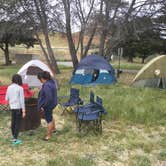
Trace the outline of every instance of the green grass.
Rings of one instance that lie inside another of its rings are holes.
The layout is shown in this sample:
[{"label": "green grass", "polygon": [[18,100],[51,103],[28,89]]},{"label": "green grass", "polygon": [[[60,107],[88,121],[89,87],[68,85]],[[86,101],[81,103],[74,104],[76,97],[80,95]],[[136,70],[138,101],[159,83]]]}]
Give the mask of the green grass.
[{"label": "green grass", "polygon": [[88,99],[90,90],[94,91],[95,93],[103,98],[105,107],[108,112],[107,117],[108,118],[112,120],[119,120],[142,124],[161,124],[165,125],[166,123],[165,117],[166,115],[165,109],[166,109],[165,99],[166,95],[165,91],[161,91],[153,89],[146,88],[144,89],[138,89],[120,85],[116,84],[117,85],[105,86],[85,87],[77,86],[75,87],[79,87],[81,91],[81,95],[85,97],[82,98]]},{"label": "green grass", "polygon": [[[130,63],[124,60],[122,60],[120,64],[120,68],[123,69],[132,70],[139,70],[146,64],[136,63],[132,62],[134,63]],[[111,62],[112,66],[116,69],[118,69],[119,67],[119,62],[117,61],[113,61],[115,62]]]},{"label": "green grass", "polygon": [[4,66],[0,65],[0,80],[2,83],[3,84],[9,84],[11,79],[12,75],[17,73],[20,67],[21,66],[14,66],[16,65],[10,66]]},{"label": "green grass", "polygon": [[61,157],[63,156],[54,157],[56,158],[54,159],[48,160],[47,165],[50,166],[57,166],[55,165],[60,166],[66,166],[64,165],[73,166],[91,166],[95,165],[95,162],[92,160],[84,158],[78,157],[74,155],[70,155],[66,156]]},{"label": "green grass", "polygon": [[162,150],[158,155],[159,160],[161,160],[166,161],[166,149],[164,150]]},{"label": "green grass", "polygon": [[[60,115],[62,111],[60,107],[57,107],[54,111],[54,115],[59,133],[53,136],[49,142],[43,142],[42,139],[46,133],[46,125],[44,120],[42,120],[42,125],[36,130],[32,136],[29,135],[29,131],[20,133],[20,137],[23,141],[23,145],[14,147],[11,144],[9,140],[11,136],[10,125],[10,112],[6,112],[0,111],[0,120],[1,124],[0,129],[0,152],[1,166],[12,165],[14,161],[15,165],[42,166],[62,166],[66,165],[73,166],[98,166],[117,165],[142,166],[149,166],[165,160],[165,156],[166,124],[166,101],[165,103],[166,95],[165,91],[147,88],[143,89],[138,89],[120,84],[105,86],[84,87],[80,86],[73,86],[80,89],[80,94],[82,99],[87,100],[89,99],[89,92],[92,90],[98,95],[102,97],[104,102],[104,106],[108,112],[106,116],[103,117],[103,135],[97,135],[92,131],[84,135],[80,134],[76,129],[75,115],[66,114],[63,116]],[[68,83],[72,70],[61,66],[61,74],[55,76],[59,84],[58,96],[69,95],[69,90],[71,86]],[[0,66],[0,80],[6,80],[7,83],[10,83],[10,76],[18,70],[19,66],[17,67],[12,66],[8,68],[9,67]]]},{"label": "green grass", "polygon": [[151,163],[149,159],[145,156],[137,155],[138,156],[134,156],[131,161],[130,165],[133,166],[151,166]]}]

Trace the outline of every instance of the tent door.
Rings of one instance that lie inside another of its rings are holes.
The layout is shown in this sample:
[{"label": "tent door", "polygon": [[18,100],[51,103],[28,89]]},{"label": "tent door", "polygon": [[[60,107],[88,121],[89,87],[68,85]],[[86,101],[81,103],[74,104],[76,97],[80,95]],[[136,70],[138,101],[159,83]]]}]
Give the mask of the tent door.
[{"label": "tent door", "polygon": [[36,66],[30,66],[29,68],[28,66],[27,73],[25,74],[30,75],[36,75],[41,72],[42,72],[44,71],[40,68]]},{"label": "tent door", "polygon": [[163,78],[161,78],[158,80],[157,87],[162,89],[166,89],[166,80]]}]

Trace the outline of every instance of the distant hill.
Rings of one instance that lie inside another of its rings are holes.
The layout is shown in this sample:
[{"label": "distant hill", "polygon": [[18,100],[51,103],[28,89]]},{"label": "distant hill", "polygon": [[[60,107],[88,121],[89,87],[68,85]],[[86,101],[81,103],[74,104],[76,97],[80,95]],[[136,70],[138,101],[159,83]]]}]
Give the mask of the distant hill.
[{"label": "distant hill", "polygon": [[[61,60],[71,60],[69,51],[67,38],[65,34],[61,33],[56,33],[54,34],[50,34],[50,39],[54,53],[56,57],[56,59]],[[35,45],[34,48],[30,48],[28,49],[26,48],[22,45],[18,45],[15,47],[10,47],[10,54],[13,60],[14,60],[14,55],[18,53],[20,54],[23,53],[27,54],[27,53],[31,54],[35,54],[40,55],[40,58],[43,59],[43,52],[41,50],[39,45]],[[92,43],[92,47],[96,47],[99,43],[99,36],[95,36]],[[79,32],[75,32],[77,33],[73,33],[75,44],[77,44],[79,39]],[[87,34],[84,39],[84,45],[86,45],[88,41],[89,37]],[[3,53],[4,52],[0,51],[0,58],[3,59]],[[41,35],[40,36],[43,42],[44,41],[44,37],[45,36]],[[94,52],[93,48],[91,51],[92,52]]]}]

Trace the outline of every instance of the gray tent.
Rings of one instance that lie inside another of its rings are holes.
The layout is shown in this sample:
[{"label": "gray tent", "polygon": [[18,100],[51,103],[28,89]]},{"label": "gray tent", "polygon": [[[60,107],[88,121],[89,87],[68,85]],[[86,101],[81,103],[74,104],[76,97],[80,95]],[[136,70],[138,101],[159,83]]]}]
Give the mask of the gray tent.
[{"label": "gray tent", "polygon": [[161,55],[163,56],[159,56],[153,59],[142,68],[138,73],[134,79],[132,83],[133,86],[140,87],[148,87],[159,88],[166,89],[166,55]]}]

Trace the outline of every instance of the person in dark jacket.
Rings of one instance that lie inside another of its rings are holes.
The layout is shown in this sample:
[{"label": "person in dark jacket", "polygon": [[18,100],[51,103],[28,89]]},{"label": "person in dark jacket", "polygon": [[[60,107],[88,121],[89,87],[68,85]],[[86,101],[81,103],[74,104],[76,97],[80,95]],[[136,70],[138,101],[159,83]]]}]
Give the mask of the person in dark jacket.
[{"label": "person in dark jacket", "polygon": [[45,119],[47,123],[47,136],[43,139],[46,141],[48,141],[50,139],[53,132],[56,132],[55,123],[54,119],[52,113],[53,115],[53,109],[56,107],[57,103],[57,86],[56,82],[52,79],[49,72],[48,72],[45,71],[38,74],[38,78],[42,84],[43,84],[41,89],[39,93],[38,102],[38,108],[40,112],[41,110],[44,114]]}]

